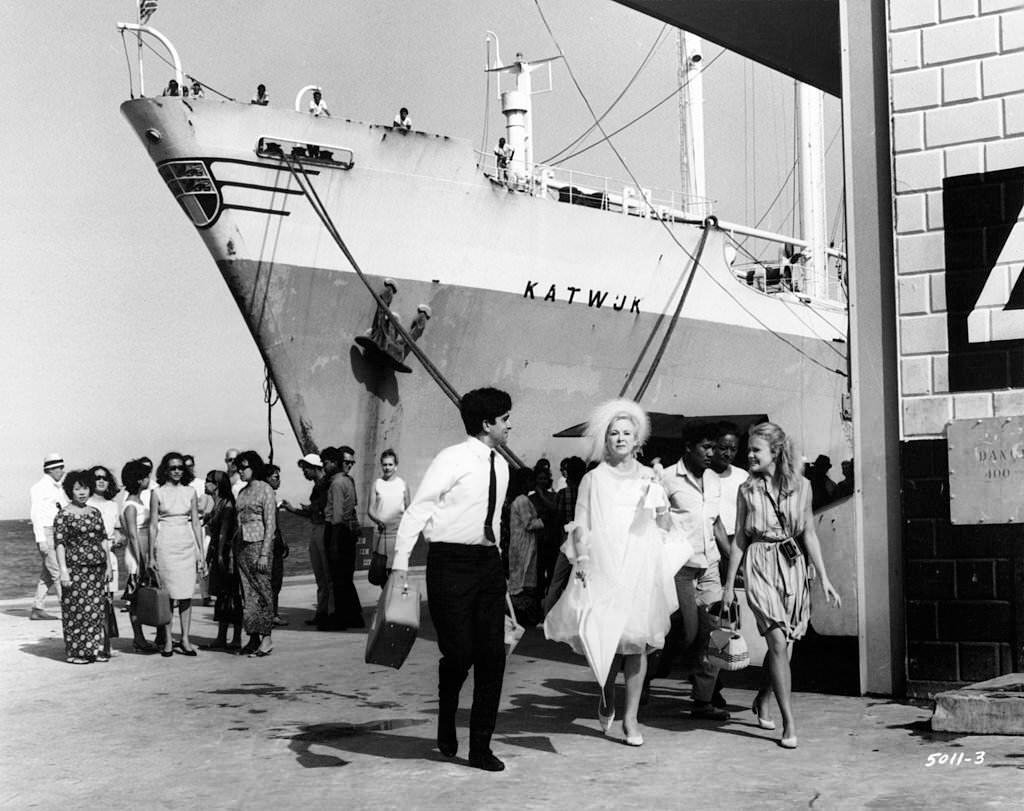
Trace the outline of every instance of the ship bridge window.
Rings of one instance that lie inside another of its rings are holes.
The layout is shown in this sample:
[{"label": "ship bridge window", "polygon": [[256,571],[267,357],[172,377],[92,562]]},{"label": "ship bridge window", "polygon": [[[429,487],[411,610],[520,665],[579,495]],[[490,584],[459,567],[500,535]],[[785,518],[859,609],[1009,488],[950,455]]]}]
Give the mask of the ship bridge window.
[{"label": "ship bridge window", "polygon": [[314,143],[270,136],[264,136],[259,139],[255,150],[258,157],[283,159],[285,156],[305,162],[316,163],[350,170],[354,164],[354,153],[352,149],[335,145]]},{"label": "ship bridge window", "polygon": [[200,161],[176,161],[163,164],[159,168],[159,172],[181,206],[196,226],[205,226],[212,222],[217,215],[220,203],[219,193],[205,164]]}]

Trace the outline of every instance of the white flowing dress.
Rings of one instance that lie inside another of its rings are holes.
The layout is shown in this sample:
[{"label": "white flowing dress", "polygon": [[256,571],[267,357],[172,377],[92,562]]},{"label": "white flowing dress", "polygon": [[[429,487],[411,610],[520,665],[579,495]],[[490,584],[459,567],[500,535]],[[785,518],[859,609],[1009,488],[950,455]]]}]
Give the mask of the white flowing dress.
[{"label": "white flowing dress", "polygon": [[585,653],[580,634],[580,602],[587,599],[602,618],[602,633],[618,654],[636,654],[663,647],[670,624],[670,616],[678,607],[674,578],[675,573],[692,551],[687,543],[657,527],[656,513],[669,507],[664,491],[649,468],[640,465],[627,474],[603,463],[582,478],[573,524],[581,529],[584,544],[589,546],[589,560],[577,560],[572,531],[562,549],[574,564],[570,584],[546,617],[544,627],[547,638],[568,643],[577,653]]}]

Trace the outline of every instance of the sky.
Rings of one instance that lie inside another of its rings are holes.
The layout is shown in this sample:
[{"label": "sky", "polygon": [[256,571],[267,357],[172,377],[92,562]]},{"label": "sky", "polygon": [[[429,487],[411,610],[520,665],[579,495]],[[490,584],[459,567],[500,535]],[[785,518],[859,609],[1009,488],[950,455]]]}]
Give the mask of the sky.
[{"label": "sky", "polygon": [[[269,453],[262,361],[235,305],[195,229],[170,195],[118,107],[130,95],[129,60],[138,84],[135,46],[126,55],[115,22],[136,20],[133,0],[8,0],[0,58],[6,92],[0,147],[6,158],[0,204],[0,519],[27,517],[29,487],[40,476],[43,455],[60,451],[70,468],[103,464],[119,471],[129,458],[174,450],[195,454],[199,474],[221,466],[227,446]],[[400,106],[407,106],[417,129],[481,141],[486,121],[488,144],[503,133],[499,102],[486,94],[484,34],[496,31],[505,63],[521,50],[529,59],[558,55],[538,11],[539,5],[590,103],[601,113],[622,90],[664,30],[662,24],[607,0],[438,0],[429,4],[410,0],[162,0],[150,23],[174,42],[187,73],[242,103],[264,82],[274,105],[290,107],[300,87],[319,83],[335,116],[388,123]],[[792,232],[792,196],[787,189],[769,210],[793,165],[792,81],[707,44],[704,50],[708,189],[720,219],[754,223],[767,213],[762,227]],[[678,113],[674,98],[614,139],[623,158],[644,187],[679,188]],[[592,119],[562,64],[554,63],[552,91],[535,97],[534,136],[537,161],[557,152],[590,126]],[[623,126],[677,87],[676,33],[669,31],[642,72],[604,122],[607,131]],[[296,501],[309,491],[295,464],[300,453],[282,409],[272,411],[274,460],[283,467],[282,495]],[[599,146],[565,164],[569,168],[624,179],[628,174],[607,146]],[[157,95],[172,72],[148,51],[144,65],[147,95]],[[831,224],[838,206],[840,137],[829,152]],[[827,98],[825,142],[831,142],[839,121],[838,101]]]}]

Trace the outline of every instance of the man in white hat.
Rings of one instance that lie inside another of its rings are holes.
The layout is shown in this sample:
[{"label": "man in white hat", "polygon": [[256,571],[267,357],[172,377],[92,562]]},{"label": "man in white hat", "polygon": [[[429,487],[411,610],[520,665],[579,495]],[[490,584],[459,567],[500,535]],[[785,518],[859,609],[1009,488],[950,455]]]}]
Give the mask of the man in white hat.
[{"label": "man in white hat", "polygon": [[[424,333],[427,321],[431,318],[432,314],[431,308],[426,304],[420,304],[417,309],[417,314],[409,328],[409,335],[413,342],[416,342]],[[405,347],[405,357],[412,350],[407,344]]]},{"label": "man in white hat", "polygon": [[36,543],[42,560],[42,568],[36,590],[33,606],[29,618],[33,620],[54,620],[58,619],[44,610],[45,600],[50,588],[54,587],[59,598],[61,591],[60,586],[59,567],[55,552],[53,526],[56,515],[69,502],[60,484],[64,471],[64,460],[59,453],[51,453],[44,458],[42,478],[30,488],[30,516]]},{"label": "man in white hat", "polygon": [[308,453],[297,462],[305,478],[313,483],[309,504],[296,507],[286,500],[281,503],[282,508],[293,514],[308,518],[311,523],[311,528],[308,553],[316,584],[316,612],[313,618],[306,621],[307,625],[327,624],[329,615],[331,588],[328,559],[324,542],[324,510],[329,482],[325,474],[321,457],[315,453]]}]

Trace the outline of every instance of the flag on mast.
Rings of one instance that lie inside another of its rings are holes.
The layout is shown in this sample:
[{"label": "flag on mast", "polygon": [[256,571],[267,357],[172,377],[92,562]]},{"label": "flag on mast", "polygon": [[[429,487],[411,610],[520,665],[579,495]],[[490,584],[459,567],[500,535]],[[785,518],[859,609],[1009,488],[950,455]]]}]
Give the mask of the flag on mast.
[{"label": "flag on mast", "polygon": [[157,11],[158,0],[139,0],[139,16],[141,24],[146,24],[151,16]]}]

